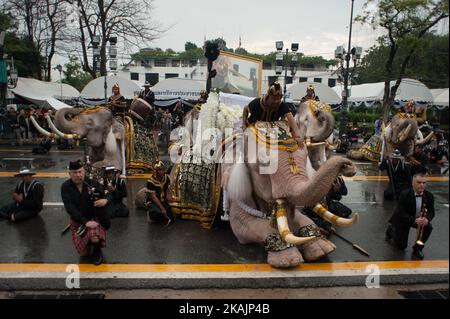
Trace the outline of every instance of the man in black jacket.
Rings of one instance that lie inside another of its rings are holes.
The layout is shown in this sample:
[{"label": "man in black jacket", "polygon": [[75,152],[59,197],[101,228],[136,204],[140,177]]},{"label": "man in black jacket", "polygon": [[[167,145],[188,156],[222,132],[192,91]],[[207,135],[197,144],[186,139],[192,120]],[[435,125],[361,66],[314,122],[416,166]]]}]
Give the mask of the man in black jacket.
[{"label": "man in black jacket", "polygon": [[401,192],[397,202],[397,206],[391,219],[390,224],[386,233],[387,239],[400,249],[404,250],[407,247],[410,228],[416,228],[420,227],[421,229],[419,238],[416,238],[416,243],[413,248],[413,256],[422,259],[424,258],[423,251],[424,246],[431,234],[433,229],[431,222],[435,216],[434,203],[434,198],[431,192],[425,190],[427,182],[427,177],[423,174],[418,174],[413,177],[412,188]]},{"label": "man in black jacket", "polygon": [[111,201],[111,196],[106,194],[104,187],[95,181],[88,180],[85,175],[85,170],[81,161],[70,162],[69,169],[70,179],[63,183],[61,187],[61,194],[65,209],[70,217],[70,229],[72,233],[72,239],[75,247],[80,256],[84,256],[93,255],[95,264],[100,265],[103,261],[103,255],[101,249],[106,246],[106,232],[110,227],[110,220],[107,211],[107,206]]},{"label": "man in black jacket", "polygon": [[105,175],[103,181],[103,185],[106,190],[110,195],[113,201],[109,204],[107,209],[109,217],[112,218],[129,217],[129,210],[125,204],[123,204],[123,199],[127,197],[127,191],[126,184],[123,178],[120,177],[117,169],[113,166],[106,166],[105,169]]},{"label": "man in black jacket", "polygon": [[399,150],[395,150],[390,157],[385,157],[379,166],[379,170],[386,170],[389,178],[389,183],[387,187],[384,192],[384,199],[388,200],[392,200],[397,199],[399,195],[402,191],[411,188],[411,177],[412,177],[410,164],[406,162],[404,158],[401,154]]},{"label": "man in black jacket", "polygon": [[0,218],[6,219],[16,223],[24,221],[37,216],[43,208],[44,186],[32,177],[36,174],[28,169],[24,169],[14,176],[21,178],[21,182],[19,182],[14,191],[13,194],[14,203],[8,205],[0,208]]}]

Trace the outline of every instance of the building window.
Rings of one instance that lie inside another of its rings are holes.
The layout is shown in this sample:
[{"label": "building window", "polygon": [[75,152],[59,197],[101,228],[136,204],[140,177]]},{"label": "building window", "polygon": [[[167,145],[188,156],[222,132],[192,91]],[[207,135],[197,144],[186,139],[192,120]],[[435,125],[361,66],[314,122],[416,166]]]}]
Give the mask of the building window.
[{"label": "building window", "polygon": [[335,87],[336,85],[336,79],[330,79],[332,78],[328,79],[328,86],[331,87]]},{"label": "building window", "polygon": [[172,60],[172,67],[179,67],[180,65],[180,60]]},{"label": "building window", "polygon": [[308,80],[308,78],[304,77],[300,77],[299,80],[300,83],[305,82],[309,81]]},{"label": "building window", "polygon": [[188,78],[189,75],[187,74],[185,74],[185,78]]},{"label": "building window", "polygon": [[156,85],[159,81],[159,74],[157,73],[146,73],[146,81],[150,83],[152,86]]},{"label": "building window", "polygon": [[139,73],[130,73],[130,76],[131,80],[135,81],[139,81]]},{"label": "building window", "polygon": [[179,76],[179,74],[171,73],[166,73],[165,76],[166,79],[173,78],[178,78]]},{"label": "building window", "polygon": [[190,60],[189,63],[190,67],[194,67],[197,66],[198,62],[197,60]]},{"label": "building window", "polygon": [[292,76],[288,76],[287,78],[286,76],[286,84],[292,84],[293,82],[293,77]]},{"label": "building window", "polygon": [[317,83],[322,83],[322,78],[314,78],[314,82]]},{"label": "building window", "polygon": [[158,59],[154,61],[155,68],[156,67],[166,67],[167,65],[167,61],[164,59]]}]

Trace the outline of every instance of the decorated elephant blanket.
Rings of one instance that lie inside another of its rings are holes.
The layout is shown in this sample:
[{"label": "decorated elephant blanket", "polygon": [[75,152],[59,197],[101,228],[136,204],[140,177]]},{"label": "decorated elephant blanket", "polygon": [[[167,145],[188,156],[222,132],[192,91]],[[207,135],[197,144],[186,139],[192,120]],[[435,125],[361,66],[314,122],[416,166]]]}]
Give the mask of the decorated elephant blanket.
[{"label": "decorated elephant blanket", "polygon": [[158,160],[159,156],[159,152],[154,140],[151,130],[140,124],[136,121],[134,121],[129,117],[125,117],[126,141],[126,148],[127,170],[131,173],[144,173],[152,170],[152,164]]},{"label": "decorated elephant blanket", "polygon": [[220,199],[220,172],[216,163],[207,163],[198,158],[191,152],[187,152],[180,163],[176,165],[172,183],[172,190],[175,201],[171,205],[173,212],[179,214],[182,219],[193,220],[199,221],[204,228],[210,229],[215,219]]}]

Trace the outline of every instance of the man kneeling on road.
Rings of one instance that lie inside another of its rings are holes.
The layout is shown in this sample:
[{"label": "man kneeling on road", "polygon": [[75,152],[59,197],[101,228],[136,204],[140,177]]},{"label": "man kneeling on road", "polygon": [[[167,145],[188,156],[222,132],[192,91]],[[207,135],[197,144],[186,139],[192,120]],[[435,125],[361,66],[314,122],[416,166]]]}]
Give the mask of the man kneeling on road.
[{"label": "man kneeling on road", "polygon": [[37,216],[43,207],[44,187],[41,183],[32,177],[36,174],[28,169],[24,169],[14,176],[22,178],[16,187],[13,194],[14,203],[0,208],[0,218],[6,219],[16,223],[24,221]]},{"label": "man kneeling on road", "polygon": [[61,190],[62,199],[66,210],[70,217],[70,227],[73,243],[80,256],[94,256],[94,265],[100,265],[103,261],[102,248],[106,247],[106,232],[110,227],[110,221],[107,210],[107,206],[111,200],[110,196],[106,194],[103,186],[97,182],[88,180],[85,175],[85,170],[81,161],[70,162],[69,169],[70,179],[63,183]]},{"label": "man kneeling on road", "polygon": [[152,222],[162,223],[168,225],[175,223],[175,218],[171,211],[169,203],[172,199],[169,188],[170,180],[165,170],[165,166],[162,161],[158,161],[154,166],[155,173],[150,178],[147,183],[146,205],[148,208],[148,221]]}]

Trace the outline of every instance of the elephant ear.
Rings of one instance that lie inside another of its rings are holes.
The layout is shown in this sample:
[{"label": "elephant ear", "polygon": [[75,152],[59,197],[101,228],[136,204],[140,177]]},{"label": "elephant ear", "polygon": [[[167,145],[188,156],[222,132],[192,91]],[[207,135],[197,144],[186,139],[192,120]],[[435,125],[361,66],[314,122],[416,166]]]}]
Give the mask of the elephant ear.
[{"label": "elephant ear", "polygon": [[248,168],[245,163],[237,163],[231,168],[231,172],[227,187],[227,189],[230,200],[235,201],[244,202],[252,196],[253,189]]}]

